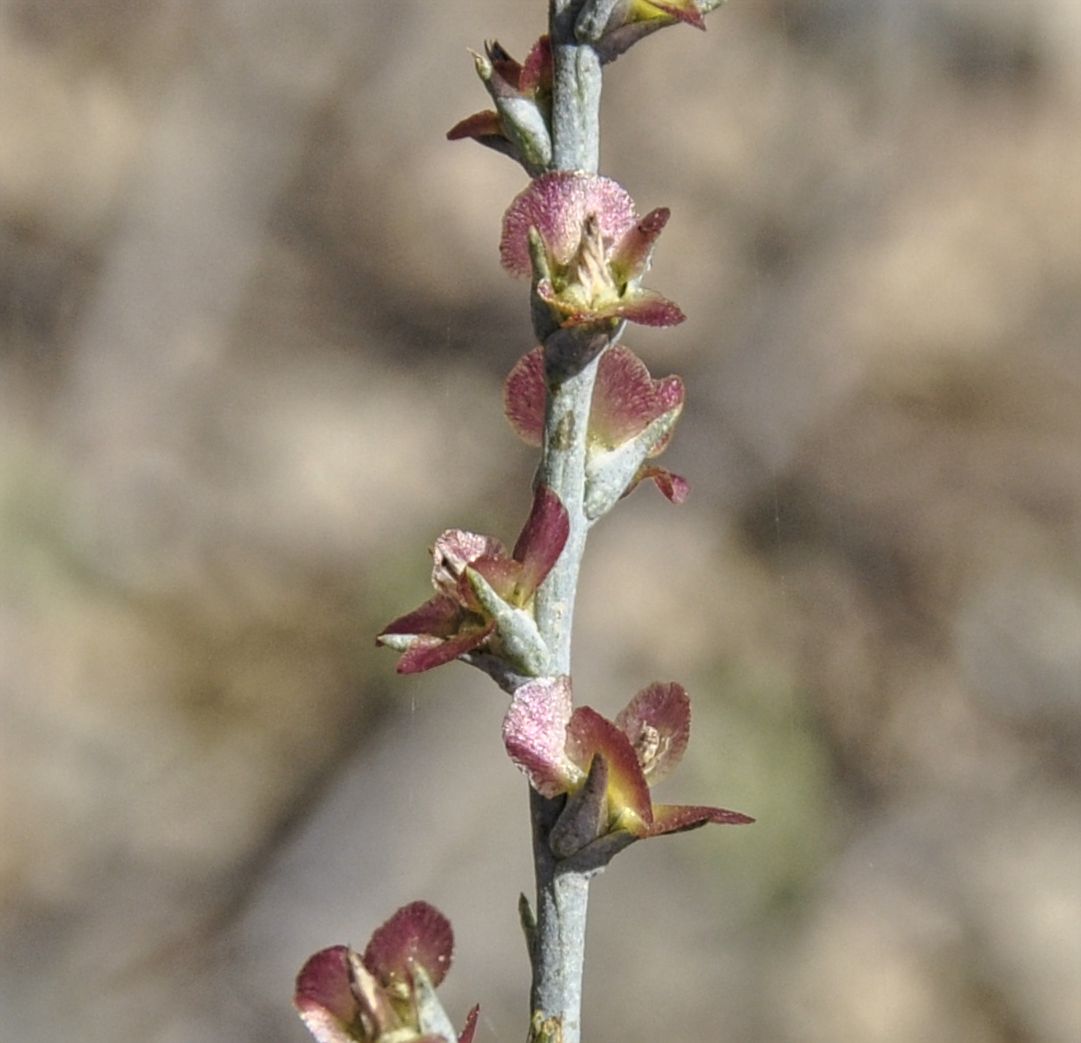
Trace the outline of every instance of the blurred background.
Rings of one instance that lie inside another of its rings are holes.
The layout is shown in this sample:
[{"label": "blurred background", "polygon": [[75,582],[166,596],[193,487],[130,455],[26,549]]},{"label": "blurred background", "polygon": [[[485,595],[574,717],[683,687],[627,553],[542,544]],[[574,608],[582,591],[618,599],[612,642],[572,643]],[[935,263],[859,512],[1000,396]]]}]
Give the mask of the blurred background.
[{"label": "blurred background", "polygon": [[[372,635],[429,595],[427,546],[447,526],[515,536],[527,510],[533,458],[501,416],[500,381],[530,343],[525,292],[498,267],[499,216],[525,178],[509,160],[443,133],[486,102],[466,50],[494,37],[520,57],[542,29],[541,0],[0,0],[0,1041],[301,1043],[307,1036],[290,1009],[292,978],[308,954],[335,941],[359,945],[399,905],[424,896],[454,921],[459,951],[443,994],[456,1019],[480,1000],[479,1043],[524,1038],[527,970],[514,902],[530,886],[525,786],[500,747],[504,695],[461,664],[402,680]],[[641,208],[672,207],[650,281],[690,315],[675,331],[632,330],[628,340],[657,374],[682,373],[690,402],[664,463],[691,479],[692,498],[678,510],[644,487],[593,531],[576,625],[576,695],[610,715],[652,679],[684,682],[697,713],[688,759],[661,799],[740,808],[759,823],[635,845],[594,885],[584,1031],[595,1043],[1077,1043],[1081,1036],[1081,12],[1076,0],[730,0],[703,35],[683,26],[656,35],[608,69],[602,170],[626,184]]]}]

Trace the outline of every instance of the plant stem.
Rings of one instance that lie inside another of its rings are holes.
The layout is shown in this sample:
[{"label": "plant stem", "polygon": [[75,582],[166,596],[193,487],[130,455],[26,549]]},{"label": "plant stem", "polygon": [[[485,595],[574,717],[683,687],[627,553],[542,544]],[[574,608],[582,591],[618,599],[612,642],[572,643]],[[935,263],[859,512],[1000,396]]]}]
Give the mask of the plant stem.
[{"label": "plant stem", "polygon": [[545,799],[531,789],[530,794],[533,825],[533,848],[536,878],[536,925],[531,948],[533,977],[530,1000],[532,1013],[544,1020],[555,1019],[562,1028],[561,1043],[580,1043],[580,1019],[589,882],[589,874],[561,869],[549,847],[548,836],[562,808],[562,801]]},{"label": "plant stem", "polygon": [[[563,554],[537,593],[535,618],[551,653],[551,673],[570,674],[573,609],[588,525],[583,509],[587,426],[599,355],[573,372],[548,373],[545,432],[539,478],[559,496],[568,512],[570,532]],[[550,800],[530,791],[536,890],[536,928],[531,949],[532,970],[531,1015],[554,1020],[560,1025],[562,1043],[580,1043],[580,1018],[589,879],[591,874],[562,867],[551,852],[548,837],[562,807],[562,799]],[[549,27],[554,63],[552,118],[553,169],[596,172],[598,163],[601,62],[591,46],[577,42],[574,27],[584,0],[549,0]]]},{"label": "plant stem", "polygon": [[550,0],[549,29],[554,68],[552,120],[553,153],[552,168],[556,170],[575,170],[591,173],[597,173],[599,158],[599,117],[602,76],[600,58],[591,45],[580,43],[575,35],[575,25],[582,8],[594,4],[592,0]]},{"label": "plant stem", "polygon": [[[579,570],[586,541],[587,521],[583,509],[586,430],[597,365],[596,358],[579,372],[549,384],[540,479],[558,494],[568,511],[570,531],[563,553],[536,596],[537,624],[550,649],[552,674],[569,674],[573,612]],[[568,869],[556,860],[549,845],[549,835],[563,805],[563,798],[547,799],[530,790],[535,875],[537,928],[531,953],[533,977],[530,1010],[545,1019],[557,1018],[562,1027],[562,1043],[579,1043],[582,982],[589,875]]]},{"label": "plant stem", "polygon": [[586,440],[588,420],[598,361],[594,359],[577,373],[549,380],[546,408],[545,429],[539,479],[559,496],[568,513],[570,533],[560,558],[538,591],[535,605],[537,624],[550,652],[550,672],[554,675],[569,675],[571,668],[571,645],[573,613],[579,571],[585,547],[588,524],[584,511]]}]

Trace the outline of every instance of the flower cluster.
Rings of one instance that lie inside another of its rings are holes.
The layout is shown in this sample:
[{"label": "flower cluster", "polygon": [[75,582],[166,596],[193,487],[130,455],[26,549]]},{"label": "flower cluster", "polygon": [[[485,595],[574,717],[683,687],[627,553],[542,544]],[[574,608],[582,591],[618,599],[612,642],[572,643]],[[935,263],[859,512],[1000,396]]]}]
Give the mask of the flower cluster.
[{"label": "flower cluster", "polygon": [[497,538],[455,529],[444,532],[436,541],[433,552],[432,582],[438,593],[415,610],[393,621],[377,636],[378,643],[403,652],[397,667],[400,673],[419,673],[482,649],[501,656],[530,676],[544,671],[548,654],[531,615],[533,595],[562,553],[569,531],[567,512],[557,496],[543,485],[536,489],[532,511],[511,553]]},{"label": "flower cluster", "polygon": [[639,219],[632,198],[617,182],[598,176],[573,172],[554,172],[534,179],[512,202],[505,214],[500,248],[502,264],[512,275],[533,276],[537,296],[549,306],[557,325],[564,327],[603,326],[613,329],[623,320],[654,326],[671,326],[683,321],[685,316],[673,302],[640,284],[650,265],[653,248],[671,213],[660,207]]},{"label": "flower cluster", "polygon": [[[588,518],[597,519],[619,499],[632,491],[641,481],[649,478],[672,503],[683,503],[690,488],[683,477],[646,462],[665,450],[684,405],[685,387],[678,375],[654,381],[644,363],[629,348],[616,344],[600,356],[588,423],[585,508]],[[538,347],[522,357],[509,374],[504,387],[504,410],[513,429],[528,444],[539,447],[543,437],[546,388],[543,349]]]},{"label": "flower cluster", "polygon": [[453,935],[450,924],[437,909],[420,900],[402,908],[374,932],[362,956],[344,944],[319,951],[307,961],[297,977],[294,1005],[317,1043],[456,1043],[472,1043],[478,1007],[471,1009],[461,1034],[456,1034],[433,991],[443,980],[451,964]]},{"label": "flower cluster", "polygon": [[640,691],[612,722],[585,705],[574,710],[569,677],[528,682],[516,691],[504,720],[503,739],[512,761],[526,774],[533,788],[546,797],[583,795],[583,799],[566,805],[574,820],[558,823],[551,839],[556,854],[567,857],[594,840],[621,830],[639,839],[697,828],[707,824],[747,824],[754,820],[741,813],[708,806],[654,804],[649,789],[676,768],[686,750],[690,729],[690,699],[678,683],[655,683]]}]

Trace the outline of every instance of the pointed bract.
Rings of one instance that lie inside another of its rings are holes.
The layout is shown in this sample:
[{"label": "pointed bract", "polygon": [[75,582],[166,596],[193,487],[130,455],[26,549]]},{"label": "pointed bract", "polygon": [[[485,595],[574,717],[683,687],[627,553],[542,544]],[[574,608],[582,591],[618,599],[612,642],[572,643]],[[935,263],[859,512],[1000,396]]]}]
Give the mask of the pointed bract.
[{"label": "pointed bract", "polygon": [[599,753],[593,756],[583,785],[569,794],[556,822],[549,833],[549,847],[558,858],[566,858],[575,854],[608,832],[610,823],[608,805],[609,772],[606,758]]},{"label": "pointed bract", "polygon": [[444,640],[457,634],[461,627],[461,605],[456,597],[440,594],[425,602],[415,610],[400,617],[389,624],[380,635],[381,642],[389,647],[402,648],[410,646],[404,642],[391,640],[398,637],[429,636],[434,640]]},{"label": "pointed bract", "polygon": [[[423,1037],[415,1043],[430,1039],[438,1043],[454,1043],[456,1036],[454,1027],[436,994],[436,988],[422,965],[414,964],[411,975],[412,995],[412,1010],[415,1014],[416,1029]],[[400,990],[400,986],[392,986],[392,991],[396,989]]]},{"label": "pointed bract", "polygon": [[682,477],[659,467],[650,466],[641,468],[635,481],[628,491],[645,479],[652,480],[663,495],[671,502],[678,505],[683,503],[687,498],[690,487],[686,480]]},{"label": "pointed bract", "polygon": [[437,595],[412,612],[400,617],[387,626],[377,639],[378,643],[403,653],[397,665],[397,672],[405,674],[418,673],[452,661],[462,655],[479,648],[488,638],[494,629],[494,623],[466,609],[459,598],[442,595]]},{"label": "pointed bract", "polygon": [[752,824],[755,820],[751,817],[738,812],[713,807],[676,805],[653,805],[653,822],[646,836],[657,836],[675,832],[687,831],[709,824]]},{"label": "pointed bract", "polygon": [[447,140],[460,140],[466,138],[472,138],[482,142],[486,138],[499,138],[504,137],[501,125],[499,114],[492,110],[484,110],[462,120],[447,132]]},{"label": "pointed bract", "polygon": [[617,278],[630,279],[648,269],[655,243],[670,218],[670,211],[667,207],[656,208],[629,228],[611,250],[610,264]]},{"label": "pointed bract", "polygon": [[472,1043],[476,1028],[479,1011],[479,1005],[475,1005],[468,1013],[465,1025],[458,1037],[458,1043]]}]

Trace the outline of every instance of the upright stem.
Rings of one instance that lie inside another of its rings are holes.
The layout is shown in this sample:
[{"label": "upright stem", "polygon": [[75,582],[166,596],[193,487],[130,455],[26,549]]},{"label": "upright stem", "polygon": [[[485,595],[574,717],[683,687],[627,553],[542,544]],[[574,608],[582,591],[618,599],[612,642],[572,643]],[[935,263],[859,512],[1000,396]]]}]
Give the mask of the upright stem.
[{"label": "upright stem", "polygon": [[593,47],[579,42],[575,33],[575,24],[583,7],[592,5],[592,0],[550,0],[549,29],[554,68],[552,121],[553,149],[553,169],[596,173],[599,161],[599,119],[601,84],[601,61]]},{"label": "upright stem", "polygon": [[[533,978],[530,1009],[543,1019],[556,1018],[562,1028],[562,1043],[579,1043],[582,982],[589,876],[562,867],[551,852],[548,837],[562,807],[562,799],[547,799],[530,790],[536,891],[536,930],[531,951]],[[586,429],[597,366],[596,358],[581,371],[549,385],[540,479],[558,494],[568,511],[571,532],[559,561],[536,595],[536,619],[552,655],[551,669],[554,674],[570,674],[572,620],[577,581],[586,539],[587,523],[583,508]]]},{"label": "upright stem", "polygon": [[539,479],[559,496],[568,513],[570,534],[559,560],[537,592],[535,608],[538,627],[548,646],[551,656],[551,672],[555,675],[570,674],[573,612],[579,571],[585,547],[588,524],[584,511],[586,441],[588,420],[598,361],[594,359],[578,372],[571,375],[549,380],[546,408],[545,429]]},{"label": "upright stem", "polygon": [[[575,596],[588,525],[583,509],[587,427],[598,359],[594,359],[572,374],[550,372],[540,477],[560,498],[569,514],[570,534],[560,559],[536,595],[537,624],[550,650],[553,675],[571,673],[571,636]],[[580,1018],[589,875],[563,867],[551,853],[548,837],[561,808],[561,799],[547,800],[531,790],[531,810],[536,888],[536,925],[531,948],[533,976],[531,1003],[534,1018],[559,1024],[562,1043],[580,1043]],[[598,163],[601,63],[592,47],[577,41],[573,27],[586,0],[550,0],[549,28],[554,60],[552,119],[553,169],[596,172]]]},{"label": "upright stem", "polygon": [[547,799],[530,790],[530,807],[533,820],[533,845],[536,879],[536,924],[531,946],[533,976],[530,1000],[532,1013],[542,1021],[554,1018],[562,1032],[552,1043],[579,1043],[581,1033],[580,1020],[589,881],[588,874],[561,869],[549,847],[548,836],[561,810],[561,801]]}]

